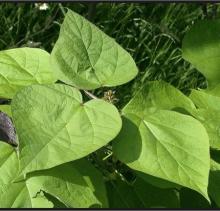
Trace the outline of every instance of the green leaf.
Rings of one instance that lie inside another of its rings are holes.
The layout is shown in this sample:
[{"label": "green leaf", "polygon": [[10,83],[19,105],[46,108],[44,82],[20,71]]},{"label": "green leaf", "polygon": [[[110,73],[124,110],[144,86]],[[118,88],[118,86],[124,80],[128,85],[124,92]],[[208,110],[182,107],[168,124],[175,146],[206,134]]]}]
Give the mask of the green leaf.
[{"label": "green leaf", "polygon": [[183,186],[181,186],[177,184],[160,178],[153,176],[150,175],[142,172],[136,171],[137,175],[145,181],[150,184],[157,187],[162,188],[172,188],[179,189]]},{"label": "green leaf", "polygon": [[0,111],[4,112],[5,113],[9,116],[11,117],[12,115],[11,110],[11,106],[9,105],[0,105]]},{"label": "green leaf", "polygon": [[[85,179],[83,174],[76,168],[74,162],[72,163],[68,163],[46,170],[31,173],[28,177],[27,184],[31,186],[33,191],[33,189],[38,190],[39,188],[47,193],[52,195],[62,202],[68,207],[75,208],[87,208],[93,205],[97,205],[101,206],[100,201],[96,197],[93,192],[94,191],[87,182],[91,179]],[[82,168],[82,166],[79,167]]]},{"label": "green leaf", "polygon": [[208,93],[203,90],[192,90],[190,96],[189,96],[190,98],[198,108],[200,108],[210,110],[220,111],[220,97]]},{"label": "green leaf", "polygon": [[33,193],[32,188],[27,186],[26,182],[21,182],[8,184],[0,188],[0,208],[52,208],[53,204],[44,197],[44,195],[39,195],[35,193]]},{"label": "green leaf", "polygon": [[2,51],[0,51],[0,97],[5,98],[12,98],[18,90],[25,86],[32,84],[50,84],[56,81],[55,77],[52,71],[53,70],[50,65],[50,54],[43,50],[35,48],[19,48],[17,49],[13,49]]},{"label": "green leaf", "polygon": [[109,87],[123,84],[134,78],[137,74],[138,70],[131,56],[119,45],[112,39],[94,25],[76,13],[70,10],[68,10],[61,28],[59,38],[53,49],[51,57],[52,64],[58,78],[62,81],[82,89],[94,89],[105,86]]},{"label": "green leaf", "polygon": [[12,101],[12,112],[13,118],[19,138],[20,144],[19,148],[20,152],[21,169],[24,173],[53,167],[63,163],[81,158],[91,153],[110,142],[119,132],[121,128],[121,118],[116,108],[103,100],[95,99],[83,104],[81,93],[76,89],[69,86],[58,84],[52,85],[33,85],[25,88],[18,92]]},{"label": "green leaf", "polygon": [[2,142],[0,142],[0,173],[1,177],[0,182],[0,190],[2,185],[6,185],[15,179],[19,169],[19,166],[17,154],[15,149],[10,145],[6,143]]},{"label": "green leaf", "polygon": [[108,202],[105,184],[104,185],[104,180],[102,175],[88,160],[84,159],[79,159],[81,160],[77,160],[72,163],[73,167],[74,168],[78,170],[79,172],[83,177],[89,186],[93,191],[93,192],[96,197],[101,203],[103,208],[107,208],[108,206]]},{"label": "green leaf", "polygon": [[123,109],[124,112],[129,113],[131,112],[142,116],[147,110],[151,109],[151,107],[155,107],[159,109],[172,110],[180,111],[184,109],[189,112],[196,108],[195,107],[192,101],[186,96],[177,89],[171,85],[165,82],[161,81],[151,81],[153,82],[149,82],[143,86],[129,102]]},{"label": "green leaf", "polygon": [[187,188],[182,188],[180,191],[180,198],[181,208],[194,209],[200,209],[198,208],[205,209],[211,208],[211,207],[207,200],[202,196],[195,191],[192,190]]},{"label": "green leaf", "polygon": [[[209,184],[208,191],[210,195],[210,197],[214,200],[218,207],[220,207],[220,163],[214,160],[211,160],[211,167],[209,179]],[[218,153],[218,158],[219,156],[219,151]]]},{"label": "green leaf", "polygon": [[207,93],[203,91],[192,90],[190,97],[198,108],[199,109],[195,109],[192,113],[192,115],[202,123],[206,129],[209,136],[210,146],[214,149],[220,149],[220,101],[220,97],[215,96]]},{"label": "green leaf", "polygon": [[156,110],[151,113],[149,112],[141,117],[133,113],[124,113],[123,124],[122,130],[113,143],[113,151],[119,159],[130,167],[141,172],[170,181],[197,191],[208,199],[207,191],[209,170],[210,166],[209,145],[208,136],[205,129],[200,122],[190,116],[177,113],[173,111],[160,110]]},{"label": "green leaf", "polygon": [[220,73],[219,69],[220,63],[220,50],[219,52],[220,44],[220,35],[219,37],[220,29],[220,20],[202,20],[193,25],[192,27],[186,35],[183,41],[182,49],[183,53],[183,58],[188,61],[199,71],[205,76],[208,81],[209,88],[215,85],[220,82]]},{"label": "green leaf", "polygon": [[137,178],[134,184],[128,184],[120,180],[112,181],[107,182],[108,198],[109,198],[110,208],[178,208],[179,206],[179,202],[177,193],[174,190],[170,189],[161,189],[153,186],[147,183],[143,180],[141,178]]},{"label": "green leaf", "polygon": [[[74,163],[69,163],[47,170],[35,172],[27,175],[27,180],[21,180],[18,182],[14,182],[18,174],[18,159],[16,154],[11,146],[4,143],[0,143],[0,154],[1,166],[0,171],[1,175],[0,186],[0,208],[34,208],[40,207],[44,208],[54,206],[42,195],[41,191],[44,191],[56,198],[69,207],[81,208],[95,205],[101,207],[106,203],[105,189],[103,179],[97,170],[92,167],[87,161],[82,160],[78,160]],[[89,170],[88,174],[84,171]],[[86,170],[82,169],[86,167]]]}]

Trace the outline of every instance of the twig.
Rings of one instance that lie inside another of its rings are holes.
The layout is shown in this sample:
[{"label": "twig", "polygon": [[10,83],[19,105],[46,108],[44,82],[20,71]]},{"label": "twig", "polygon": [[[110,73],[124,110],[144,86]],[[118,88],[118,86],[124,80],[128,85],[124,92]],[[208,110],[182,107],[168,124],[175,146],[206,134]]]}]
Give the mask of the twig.
[{"label": "twig", "polygon": [[91,93],[85,90],[82,91],[88,96],[93,99],[99,99]]}]

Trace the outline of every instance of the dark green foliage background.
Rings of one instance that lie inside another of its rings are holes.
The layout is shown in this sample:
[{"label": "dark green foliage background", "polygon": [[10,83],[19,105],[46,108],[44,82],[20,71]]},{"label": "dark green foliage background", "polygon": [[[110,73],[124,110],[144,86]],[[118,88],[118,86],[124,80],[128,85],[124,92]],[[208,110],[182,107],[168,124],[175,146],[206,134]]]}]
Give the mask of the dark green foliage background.
[{"label": "dark green foliage background", "polygon": [[[117,42],[130,52],[139,68],[139,73],[138,77],[129,83],[112,89],[115,91],[115,98],[117,98],[116,105],[120,108],[126,103],[140,86],[147,81],[152,80],[164,80],[170,83],[185,93],[187,93],[191,88],[202,87],[206,86],[204,77],[181,58],[181,41],[188,30],[194,22],[199,19],[205,19],[216,18],[219,14],[219,4],[183,3],[172,3],[168,4],[156,3],[64,3],[49,3],[49,10],[40,10],[34,3],[0,3],[0,21],[1,25],[0,30],[0,50],[24,46],[34,46],[42,48],[50,52],[59,35],[59,24],[62,23],[66,9],[69,8],[87,18],[98,26],[111,37],[115,38]],[[104,91],[108,91],[108,88],[98,90],[94,93],[100,97],[104,96]]]}]

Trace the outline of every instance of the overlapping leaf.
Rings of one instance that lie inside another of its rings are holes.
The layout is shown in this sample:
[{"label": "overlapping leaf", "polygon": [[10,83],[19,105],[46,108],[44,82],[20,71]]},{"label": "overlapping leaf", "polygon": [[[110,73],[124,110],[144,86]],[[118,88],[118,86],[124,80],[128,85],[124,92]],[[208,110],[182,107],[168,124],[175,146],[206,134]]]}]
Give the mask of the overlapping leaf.
[{"label": "overlapping leaf", "polygon": [[179,206],[178,194],[174,190],[170,189],[163,189],[155,187],[145,182],[145,181],[138,177],[134,183],[134,184],[130,185],[120,180],[111,181],[107,182],[107,187],[110,206],[110,208],[178,208]]},{"label": "overlapping leaf", "polygon": [[136,76],[137,72],[137,68],[131,56],[111,38],[108,36],[94,25],[79,15],[70,10],[69,10],[66,15],[63,23],[61,27],[59,38],[54,47],[51,58],[52,64],[58,78],[68,84],[70,84],[83,89],[93,89],[105,86],[116,86],[128,82]]},{"label": "overlapping leaf", "polygon": [[204,125],[208,133],[210,142],[210,146],[215,149],[220,149],[220,97],[216,96],[212,94],[208,94],[207,92],[200,90],[201,91],[196,90],[192,90],[190,97],[195,104],[198,108],[199,109],[194,110],[193,115],[196,118]]},{"label": "overlapping leaf", "polygon": [[183,50],[183,58],[191,63],[205,76],[208,81],[209,87],[213,87],[220,82],[220,73],[219,69],[220,65],[220,50],[219,52],[220,44],[220,36],[219,38],[220,30],[220,20],[204,20],[196,23],[187,33],[183,41],[182,52]]},{"label": "overlapping leaf", "polygon": [[[166,94],[162,97],[159,91],[155,95],[148,98],[146,91],[141,93],[138,98],[134,97],[128,105],[123,110],[123,126],[121,132],[114,142],[113,149],[114,152],[118,158],[132,168],[150,175],[161,178],[186,187],[196,190],[208,199],[207,191],[209,168],[209,140],[205,129],[202,124],[191,116],[182,114],[174,111],[160,110],[156,107],[151,107],[150,109],[145,109],[149,103],[147,102],[157,102],[161,101],[162,106],[158,105],[159,108],[168,109],[176,107],[175,100],[173,105],[171,104],[163,104]],[[153,106],[157,106],[157,103],[154,103]]]},{"label": "overlapping leaf", "polygon": [[11,111],[11,106],[9,105],[0,105],[0,111],[4,112],[5,113],[9,116],[11,117],[12,116]]},{"label": "overlapping leaf", "polygon": [[[219,151],[216,151],[214,154],[213,159],[211,159],[211,165],[209,181],[209,187],[208,189],[210,196],[214,201],[219,208],[220,206],[220,166]],[[217,155],[217,160],[216,158]]]},{"label": "overlapping leaf", "polygon": [[38,195],[37,193],[32,191],[32,187],[27,185],[25,181],[21,182],[15,183],[10,183],[0,188],[0,208],[52,208],[53,204],[45,198],[45,196],[41,194]]},{"label": "overlapping leaf", "polygon": [[[1,166],[0,171],[1,175],[0,186],[0,208],[26,208],[53,207],[52,203],[46,199],[42,191],[52,195],[63,203],[68,207],[79,208],[94,206],[95,205],[101,207],[107,207],[106,192],[103,179],[98,171],[86,160],[78,160],[74,162],[55,167],[48,170],[39,171],[28,174],[26,179],[18,178],[18,158],[16,153],[10,145],[0,142],[0,156]],[[89,173],[85,171],[89,169]]]},{"label": "overlapping leaf", "polygon": [[186,96],[177,89],[171,85],[163,81],[151,81],[153,82],[149,82],[142,87],[123,109],[124,112],[129,113],[131,112],[137,114],[142,115],[148,110],[152,108],[150,107],[155,107],[159,109],[174,110],[181,112],[190,112],[195,109],[195,107],[192,101]]},{"label": "overlapping leaf", "polygon": [[[28,178],[27,183],[31,188],[35,187],[36,190],[40,188],[42,190],[54,196],[68,207],[71,208],[87,208],[94,205],[102,206],[101,202],[97,199],[93,192],[94,191],[91,187],[83,177],[83,174],[80,173],[73,163],[69,163],[59,166],[55,167],[51,169],[35,172],[30,174],[30,178]],[[78,166],[78,168],[82,168],[85,166]],[[95,178],[98,179],[100,178]]]},{"label": "overlapping leaf", "polygon": [[17,174],[18,174],[19,169],[18,160],[17,154],[15,149],[8,144],[0,141],[0,173],[1,177],[0,182],[0,189],[2,185],[7,185],[7,184],[15,179]]},{"label": "overlapping leaf", "polygon": [[51,68],[49,59],[50,57],[49,53],[43,50],[34,48],[19,48],[17,49],[13,49],[2,51],[0,51],[0,97],[5,98],[12,98],[16,92],[25,86],[32,84],[50,84],[56,81],[56,80]]},{"label": "overlapping leaf", "polygon": [[82,102],[82,97],[79,91],[69,86],[58,84],[45,86],[41,85],[35,85],[24,88],[16,95],[12,102],[12,111],[13,117],[20,142],[20,152],[21,168],[23,172],[29,172],[37,170],[46,169],[63,163],[81,158],[105,145],[117,135],[121,128],[121,118],[116,108],[112,105],[102,100],[95,99],[85,103]]}]

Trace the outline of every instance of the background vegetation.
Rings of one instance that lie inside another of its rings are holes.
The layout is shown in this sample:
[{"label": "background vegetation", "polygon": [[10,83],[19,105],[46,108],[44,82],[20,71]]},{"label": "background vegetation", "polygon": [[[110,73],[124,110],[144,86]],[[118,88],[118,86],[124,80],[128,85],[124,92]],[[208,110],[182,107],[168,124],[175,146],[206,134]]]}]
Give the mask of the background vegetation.
[{"label": "background vegetation", "polygon": [[131,53],[139,69],[139,74],[136,79],[125,85],[113,88],[109,93],[109,89],[96,90],[95,94],[102,97],[110,98],[109,94],[113,94],[114,103],[120,108],[124,105],[141,85],[147,81],[152,80],[165,80],[187,94],[191,88],[202,87],[206,86],[204,77],[181,58],[181,42],[184,35],[194,22],[199,19],[214,18],[218,18],[220,8],[218,4],[180,3],[172,3],[168,4],[156,3],[57,3],[48,3],[48,9],[44,10],[40,9],[41,4],[31,3],[0,3],[0,21],[1,25],[0,30],[0,50],[24,46],[40,47],[50,52],[59,35],[59,24],[62,23],[66,9],[69,8],[77,12],[86,17],[114,39]]}]

